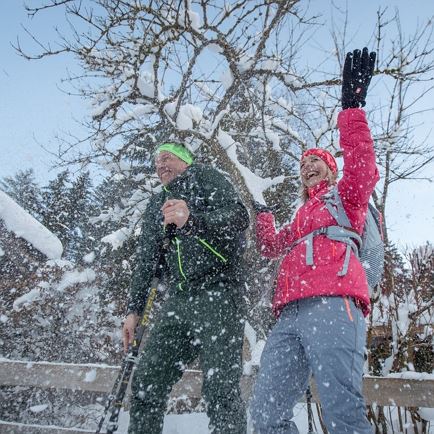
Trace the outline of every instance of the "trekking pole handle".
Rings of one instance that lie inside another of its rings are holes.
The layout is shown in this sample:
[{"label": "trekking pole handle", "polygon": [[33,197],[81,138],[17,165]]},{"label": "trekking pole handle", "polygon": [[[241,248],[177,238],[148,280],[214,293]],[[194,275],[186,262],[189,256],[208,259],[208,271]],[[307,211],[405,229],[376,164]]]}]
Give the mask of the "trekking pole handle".
[{"label": "trekking pole handle", "polygon": [[165,236],[163,240],[163,248],[166,249],[167,249],[169,241],[170,242],[176,236],[177,226],[173,223],[169,224],[165,227]]}]

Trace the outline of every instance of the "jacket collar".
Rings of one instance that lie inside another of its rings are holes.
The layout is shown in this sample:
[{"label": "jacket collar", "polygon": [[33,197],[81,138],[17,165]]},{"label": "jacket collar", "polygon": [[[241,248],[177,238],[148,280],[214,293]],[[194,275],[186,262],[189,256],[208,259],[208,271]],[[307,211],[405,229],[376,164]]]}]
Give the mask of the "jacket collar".
[{"label": "jacket collar", "polygon": [[321,194],[325,193],[328,189],[330,185],[329,186],[329,182],[327,179],[323,179],[318,183],[314,186],[308,189],[308,193],[309,199],[310,199],[320,194]]},{"label": "jacket collar", "polygon": [[187,167],[185,171],[180,174],[164,187],[163,188],[165,191],[174,189],[175,188],[185,180],[192,175],[192,173],[194,170],[195,164],[193,163]]}]

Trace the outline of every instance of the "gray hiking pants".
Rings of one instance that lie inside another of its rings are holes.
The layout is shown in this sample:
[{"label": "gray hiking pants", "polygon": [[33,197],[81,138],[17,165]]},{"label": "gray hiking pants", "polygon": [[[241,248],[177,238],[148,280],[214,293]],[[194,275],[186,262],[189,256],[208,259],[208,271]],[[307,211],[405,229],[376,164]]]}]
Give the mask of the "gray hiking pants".
[{"label": "gray hiking pants", "polygon": [[329,434],[341,434],[345,433],[372,434],[373,430],[366,417],[364,399],[362,395],[362,380],[365,339],[366,334],[363,314],[355,305],[352,299],[340,297],[315,297],[292,302],[285,307],[268,338],[262,355],[260,368],[254,391],[250,410],[256,434],[298,434],[298,429],[292,419],[294,406],[306,391],[311,373],[313,375],[317,386],[325,423]]}]

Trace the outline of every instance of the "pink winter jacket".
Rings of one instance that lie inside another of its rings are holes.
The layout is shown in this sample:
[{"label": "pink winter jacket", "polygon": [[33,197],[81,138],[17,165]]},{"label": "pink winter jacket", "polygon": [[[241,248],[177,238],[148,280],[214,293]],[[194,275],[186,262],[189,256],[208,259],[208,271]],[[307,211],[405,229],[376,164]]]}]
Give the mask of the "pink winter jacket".
[{"label": "pink winter jacket", "polygon": [[[337,276],[343,265],[346,248],[344,243],[331,240],[323,235],[314,236],[313,247],[314,265],[306,265],[306,242],[299,243],[293,249],[287,250],[295,241],[318,228],[337,224],[325,206],[320,197],[329,190],[328,181],[324,180],[309,190],[309,199],[297,212],[292,223],[284,227],[276,234],[274,217],[271,213],[263,212],[258,214],[256,224],[258,246],[264,257],[274,258],[284,255],[277,276],[277,285],[273,300],[273,311],[277,317],[285,305],[298,299],[317,296],[347,296],[358,300],[364,314],[368,315],[370,308],[370,301],[366,276],[361,264],[352,251],[347,274],[343,276]],[[345,210],[353,228],[360,234],[362,233],[369,199],[379,176],[375,161],[375,155],[372,140],[364,111],[360,109],[348,109],[341,112],[338,117],[338,126],[340,133],[340,144],[343,151],[344,164],[343,177],[338,183],[338,190]]]}]

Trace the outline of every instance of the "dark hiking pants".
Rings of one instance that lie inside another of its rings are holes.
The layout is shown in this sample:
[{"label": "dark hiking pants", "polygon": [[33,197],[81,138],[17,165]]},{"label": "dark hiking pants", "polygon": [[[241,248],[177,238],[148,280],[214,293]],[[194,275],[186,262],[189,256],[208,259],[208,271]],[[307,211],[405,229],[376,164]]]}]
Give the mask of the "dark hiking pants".
[{"label": "dark hiking pants", "polygon": [[244,325],[241,320],[241,316],[228,288],[215,284],[195,295],[184,293],[172,294],[164,305],[146,343],[133,378],[129,434],[158,434],[162,432],[163,423],[168,397],[172,387],[181,377],[186,365],[198,357],[203,374],[202,394],[206,402],[212,432],[217,434],[245,434],[246,430],[245,410],[240,395],[239,382],[242,371],[242,345]]}]

